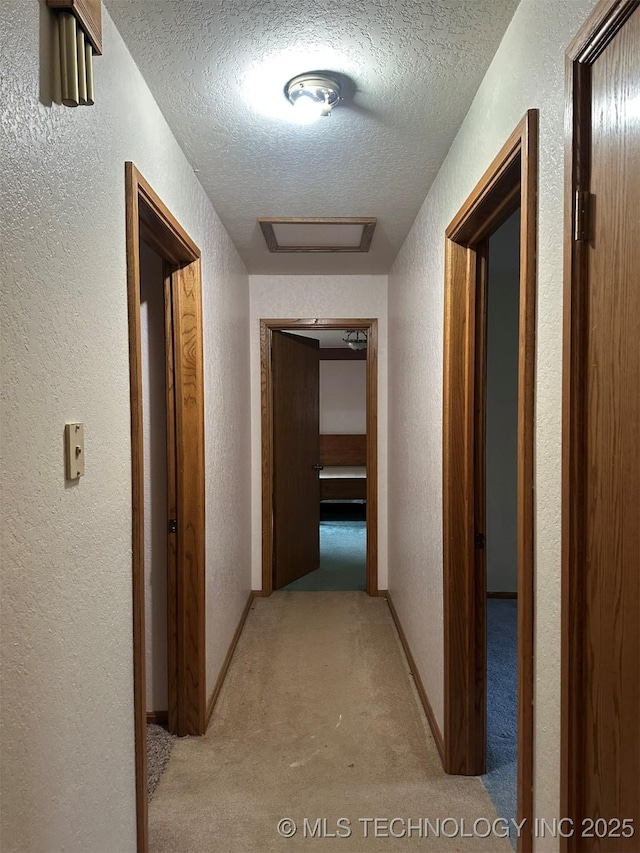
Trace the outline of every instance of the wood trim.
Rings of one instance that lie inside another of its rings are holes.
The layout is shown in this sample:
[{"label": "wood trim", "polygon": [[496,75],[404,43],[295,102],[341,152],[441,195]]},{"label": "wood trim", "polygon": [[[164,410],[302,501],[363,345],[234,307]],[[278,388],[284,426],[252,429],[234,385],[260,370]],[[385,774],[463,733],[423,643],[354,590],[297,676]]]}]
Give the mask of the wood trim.
[{"label": "wood trim", "polygon": [[[174,382],[175,372],[173,306],[171,272],[171,265],[164,261],[165,343],[165,352],[166,366],[165,374],[167,445],[167,519],[178,518],[176,455],[175,392]],[[177,604],[178,600],[178,543],[176,535],[168,531],[167,536],[168,551],[167,556],[167,669],[168,701],[167,724],[169,731],[178,732],[178,698],[179,694],[178,655],[178,636],[177,632],[178,620]]]},{"label": "wood trim", "polygon": [[[573,203],[576,188],[589,187],[588,175],[590,136],[581,132],[590,113],[590,85],[588,67],[566,59],[564,268],[563,317],[563,361],[562,486],[561,534],[562,542],[561,617],[561,744],[560,767],[560,809],[563,816],[577,812],[582,787],[580,754],[583,737],[579,707],[581,703],[582,665],[582,603],[584,599],[584,586],[580,566],[584,565],[584,528],[581,509],[584,499],[583,479],[581,475],[584,419],[583,408],[585,398],[586,380],[581,355],[585,348],[586,326],[586,296],[583,287],[586,276],[586,248],[583,242],[573,240]],[[566,840],[559,847],[565,853],[572,849]]]},{"label": "wood trim", "polygon": [[592,64],[611,41],[640,4],[639,0],[600,0],[567,48],[565,54],[569,62],[583,64]]},{"label": "wood trim", "polygon": [[[472,433],[468,440],[473,443],[473,480],[474,498],[472,504],[474,518],[473,527],[474,533],[486,534],[486,423],[485,419],[486,403],[488,292],[489,238],[485,237],[475,248],[475,303],[473,307],[474,327],[473,363],[469,363],[469,372],[474,371],[473,381],[474,385],[472,420]],[[486,606],[487,575],[486,570],[486,548],[476,548],[474,544],[473,590],[469,592],[474,596],[474,620],[471,624],[468,636],[471,646],[469,650],[469,661],[473,663],[475,686],[474,692],[475,702],[473,721],[475,740],[475,754],[468,757],[473,766],[484,766],[487,734],[487,701]]]},{"label": "wood trim", "polygon": [[262,596],[270,596],[273,590],[273,390],[273,382],[271,356],[271,336],[272,328],[261,320],[260,327],[261,374],[261,448],[262,470]]},{"label": "wood trim", "polygon": [[518,596],[517,592],[501,591],[488,591],[486,595],[486,599],[512,599],[517,600]]},{"label": "wood trim", "polygon": [[326,360],[351,361],[352,360],[367,360],[366,348],[361,350],[353,350],[347,347],[329,347],[323,348],[321,347],[319,351],[319,357],[321,361]]},{"label": "wood trim", "polygon": [[520,177],[520,157],[524,138],[534,110],[530,110],[519,123],[474,188],[469,196],[445,231],[446,237],[461,245],[470,246],[477,244],[494,231],[516,210],[520,203],[518,181]]},{"label": "wood trim", "polygon": [[522,119],[446,230],[443,436],[444,630],[445,654],[445,768],[447,772],[474,775],[484,772],[485,726],[482,710],[485,689],[484,614],[486,591],[484,572],[479,569],[474,547],[475,524],[482,515],[478,490],[478,384],[484,380],[476,362],[482,331],[483,243],[517,208],[521,207],[520,302],[518,433],[518,817],[528,819],[517,846],[520,853],[532,850],[533,782],[533,709],[534,519],[533,493],[534,369],[537,217],[537,111],[531,109]]},{"label": "wood trim", "polygon": [[366,398],[367,458],[366,466],[367,470],[367,512],[366,537],[367,593],[375,597],[378,593],[378,324],[377,320],[372,320],[368,328],[367,367],[366,381],[367,383]]},{"label": "wood trim", "polygon": [[93,47],[95,54],[102,55],[103,50],[102,27],[102,0],[47,0],[47,4],[50,8],[70,12],[74,14]]},{"label": "wood trim", "polygon": [[146,716],[146,721],[147,725],[152,724],[163,726],[168,725],[168,711],[147,711]]},{"label": "wood trim", "polygon": [[260,596],[260,592],[255,592],[251,591],[249,595],[233,637],[229,646],[213,689],[206,706],[206,714],[205,731],[208,726],[227,674],[236,648],[252,605],[256,597]]},{"label": "wood trim", "polygon": [[166,206],[133,164],[130,164],[135,176],[140,201],[139,208],[141,237],[145,240],[150,239],[156,244],[151,246],[158,251],[162,248],[162,257],[167,261],[177,265],[190,264],[200,258],[201,253],[199,249]]},{"label": "wood trim", "polygon": [[134,715],[136,806],[137,851],[144,853],[148,850],[147,757],[146,752],[146,684],[145,629],[144,544],[143,517],[144,488],[143,471],[143,440],[140,305],[139,210],[139,198],[132,164],[126,164],[125,173],[127,284],[129,340],[130,398],[132,485],[132,556]]},{"label": "wood trim", "polygon": [[373,218],[372,221],[365,223],[360,247],[360,251],[365,253],[369,251],[377,223],[377,219]]},{"label": "wood trim", "polygon": [[[637,0],[600,0],[566,50],[565,101],[565,184],[563,321],[562,490],[561,685],[560,813],[573,818],[581,813],[583,771],[582,687],[584,675],[583,648],[585,587],[582,569],[585,563],[584,543],[586,534],[584,512],[584,428],[587,421],[584,410],[587,397],[585,362],[588,323],[587,308],[587,243],[573,240],[575,191],[589,189],[591,152],[591,66],[640,4]],[[562,853],[576,853],[580,840],[563,838],[560,843]]]},{"label": "wood trim", "polygon": [[535,355],[536,333],[538,173],[538,111],[528,112],[522,137],[520,191],[521,218],[520,239],[520,307],[519,330],[518,393],[518,597],[519,602],[517,620],[518,654],[518,820],[527,820],[518,844],[518,853],[530,853],[533,847],[534,767],[534,705],[535,561],[535,507],[534,476],[535,421]]},{"label": "wood trim", "polygon": [[178,523],[178,646],[179,704],[178,735],[202,735],[206,727],[206,658],[205,615],[205,487],[203,327],[201,309],[201,260],[197,258],[189,264],[174,270],[172,277],[174,312],[175,375]]},{"label": "wood trim", "polygon": [[321,433],[319,444],[319,462],[324,465],[337,466],[366,466],[366,460],[367,438],[366,434],[343,434]]},{"label": "wood trim", "polygon": [[414,658],[389,590],[380,590],[378,594],[386,599],[402,645],[409,667],[412,676],[432,734],[440,758],[444,766],[444,757],[445,753],[444,740],[427,693]]},{"label": "wood trim", "polygon": [[165,261],[165,293],[170,285],[172,306],[175,383],[178,516],[178,570],[175,584],[176,606],[167,608],[169,620],[175,614],[175,626],[169,626],[169,637],[176,636],[176,679],[168,682],[177,688],[177,699],[169,698],[170,707],[177,705],[177,734],[202,734],[206,715],[204,573],[205,562],[203,373],[200,251],[130,161],[125,168],[126,240],[130,378],[132,462],[132,523],[134,705],[136,764],[137,848],[144,853],[148,846],[146,770],[145,619],[143,500],[143,438],[140,309],[140,239],[148,240]]},{"label": "wood trim", "polygon": [[325,478],[320,480],[320,500],[359,500],[366,501],[366,480],[353,478]]},{"label": "wood trim", "polygon": [[377,319],[347,319],[311,318],[307,319],[260,319],[261,401],[262,502],[262,596],[269,596],[273,590],[273,542],[272,525],[273,503],[272,491],[273,469],[272,379],[271,360],[271,335],[273,330],[352,329],[363,329],[368,331],[366,412],[367,432],[367,591],[370,595],[378,595],[378,445],[377,439],[378,400]]},{"label": "wood trim", "polygon": [[475,721],[475,649],[471,639],[476,622],[473,536],[474,532],[473,493],[474,454],[472,436],[473,372],[469,370],[469,354],[474,352],[475,344],[473,338],[475,323],[470,314],[476,300],[467,302],[468,280],[475,282],[475,253],[449,239],[446,248],[444,393],[443,410],[443,475],[444,643],[445,769],[450,773],[478,774],[484,770],[470,764],[471,740],[482,740],[482,730],[469,731],[467,727]]},{"label": "wood trim", "polygon": [[[305,218],[291,217],[278,217],[274,218],[260,217],[258,221],[270,253],[367,253],[370,247],[377,222],[376,217],[309,217]],[[363,228],[360,244],[356,246],[279,246],[273,226],[277,224],[304,224],[323,225],[362,224]]]}]

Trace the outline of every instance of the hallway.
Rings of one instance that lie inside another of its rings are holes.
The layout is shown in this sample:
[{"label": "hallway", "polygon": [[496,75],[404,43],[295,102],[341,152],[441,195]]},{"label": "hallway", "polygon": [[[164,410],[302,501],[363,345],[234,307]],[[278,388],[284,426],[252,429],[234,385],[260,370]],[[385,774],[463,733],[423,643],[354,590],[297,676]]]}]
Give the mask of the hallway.
[{"label": "hallway", "polygon": [[[494,837],[425,837],[424,829],[414,829],[411,838],[401,837],[408,821],[455,819],[445,827],[450,836],[457,825],[471,835],[474,819],[496,820],[496,811],[479,779],[445,775],[415,690],[386,600],[355,592],[279,593],[254,601],[205,737],[178,739],[149,808],[150,851],[181,851],[233,852],[318,849],[351,850],[430,850],[510,851],[509,841]],[[304,817],[314,826],[318,818],[327,818],[327,832],[335,832],[338,818],[350,819],[351,837],[304,838]],[[294,839],[284,839],[276,833],[280,819],[291,818],[299,825]],[[373,823],[364,824],[360,818],[401,818],[390,831],[381,823],[376,839]]]}]

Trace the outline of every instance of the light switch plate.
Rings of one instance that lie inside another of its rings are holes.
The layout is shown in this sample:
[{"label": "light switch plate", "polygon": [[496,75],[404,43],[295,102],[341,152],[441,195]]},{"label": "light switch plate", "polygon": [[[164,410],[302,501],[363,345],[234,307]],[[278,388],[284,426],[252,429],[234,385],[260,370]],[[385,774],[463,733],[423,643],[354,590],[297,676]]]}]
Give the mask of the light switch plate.
[{"label": "light switch plate", "polygon": [[85,471],[85,465],[84,458],[85,454],[84,439],[84,423],[73,423],[65,424],[66,471],[66,477],[70,480],[75,480],[84,475]]}]

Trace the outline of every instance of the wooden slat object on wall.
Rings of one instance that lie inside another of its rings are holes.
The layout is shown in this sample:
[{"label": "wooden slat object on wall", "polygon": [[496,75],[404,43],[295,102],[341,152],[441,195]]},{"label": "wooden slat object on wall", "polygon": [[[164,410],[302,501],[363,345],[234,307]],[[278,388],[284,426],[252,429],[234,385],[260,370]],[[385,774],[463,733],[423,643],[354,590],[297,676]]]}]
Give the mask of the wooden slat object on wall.
[{"label": "wooden slat object on wall", "polygon": [[66,10],[74,14],[92,45],[96,54],[101,55],[103,46],[102,37],[102,0],[47,0],[47,5],[54,9]]},{"label": "wooden slat object on wall", "polygon": [[359,466],[366,465],[367,457],[367,436],[363,434],[320,434],[320,463],[324,465],[351,466]]}]

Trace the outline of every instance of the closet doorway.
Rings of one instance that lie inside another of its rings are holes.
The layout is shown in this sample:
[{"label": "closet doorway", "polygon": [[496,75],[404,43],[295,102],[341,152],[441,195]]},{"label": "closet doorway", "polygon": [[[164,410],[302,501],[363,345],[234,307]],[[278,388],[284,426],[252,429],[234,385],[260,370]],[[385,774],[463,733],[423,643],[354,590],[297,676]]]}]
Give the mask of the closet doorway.
[{"label": "closet doorway", "polygon": [[[263,548],[263,596],[283,587],[290,589],[355,588],[359,586],[326,586],[331,580],[331,554],[339,552],[347,526],[353,538],[348,548],[353,555],[363,544],[365,521],[354,516],[366,513],[366,592],[377,596],[377,320],[365,319],[310,320],[261,320]],[[320,364],[325,386],[337,361],[332,362],[330,353],[344,365],[344,373],[357,373],[362,380],[365,404],[358,430],[348,418],[342,432],[337,432],[340,421],[321,424],[320,414]],[[342,338],[366,340],[366,347],[359,352],[346,346]],[[346,510],[351,521],[330,525],[328,517]],[[338,332],[340,349],[329,346],[328,335]],[[323,564],[319,570],[321,540],[323,549]],[[348,582],[344,572],[340,582]],[[321,505],[324,518],[321,529]]]},{"label": "closet doorway", "polygon": [[[517,819],[526,821],[516,843],[520,853],[532,850],[533,782],[533,662],[534,565],[533,464],[536,264],[537,110],[528,111],[446,230],[443,455],[444,648],[445,771],[452,774],[481,775],[486,771],[487,723],[487,539],[492,512],[487,513],[487,327],[491,261],[489,257],[490,240],[516,211],[520,210],[519,273],[516,283],[517,304],[509,322],[518,314],[517,342],[511,341],[511,361],[515,355],[517,373],[509,381],[518,386],[510,393],[518,398],[510,403],[511,440],[516,442],[509,489],[515,496],[516,541],[511,550],[517,561]],[[496,445],[495,428],[489,440]],[[505,544],[494,535],[494,544]]]}]

